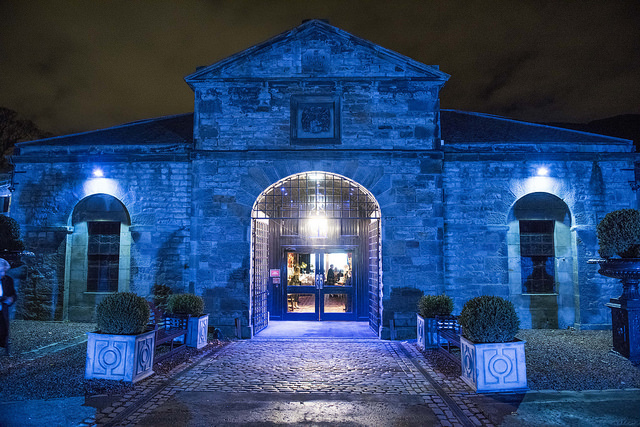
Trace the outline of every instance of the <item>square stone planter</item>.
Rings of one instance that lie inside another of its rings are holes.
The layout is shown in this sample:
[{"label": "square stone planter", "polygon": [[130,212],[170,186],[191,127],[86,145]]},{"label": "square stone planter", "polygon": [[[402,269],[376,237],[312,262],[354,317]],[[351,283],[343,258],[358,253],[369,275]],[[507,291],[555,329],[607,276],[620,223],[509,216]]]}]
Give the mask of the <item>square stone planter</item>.
[{"label": "square stone planter", "polygon": [[438,347],[438,342],[437,329],[438,327],[436,318],[424,318],[417,313],[417,341],[418,345],[422,350],[436,348]]},{"label": "square stone planter", "polygon": [[187,340],[186,345],[189,347],[198,348],[199,349],[207,345],[209,314],[204,315],[199,317],[190,317],[188,321],[187,334]]},{"label": "square stone planter", "polygon": [[478,393],[507,392],[524,391],[528,390],[527,383],[525,353],[524,347],[525,341],[517,341],[502,343],[474,343],[461,336],[462,379]]},{"label": "square stone planter", "polygon": [[85,372],[85,379],[95,378],[115,380],[135,383],[153,374],[154,349],[155,341],[155,331],[152,330],[138,335],[120,335],[102,334],[95,332],[88,332],[87,352]]}]

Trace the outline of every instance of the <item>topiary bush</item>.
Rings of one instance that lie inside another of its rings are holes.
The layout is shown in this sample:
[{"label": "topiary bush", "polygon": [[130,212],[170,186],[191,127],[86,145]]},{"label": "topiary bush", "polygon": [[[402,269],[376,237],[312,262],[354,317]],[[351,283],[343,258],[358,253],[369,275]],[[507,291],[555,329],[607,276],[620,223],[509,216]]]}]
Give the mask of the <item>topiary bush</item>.
[{"label": "topiary bush", "polygon": [[188,314],[197,317],[202,316],[204,312],[204,300],[200,297],[193,294],[173,294],[175,295],[170,295],[167,301],[167,312],[175,314]]},{"label": "topiary bush", "polygon": [[597,235],[599,243],[599,254],[604,258],[608,258],[617,255],[623,258],[640,258],[640,211],[633,209],[623,209],[608,213],[600,222],[597,227]]},{"label": "topiary bush", "polygon": [[153,302],[155,306],[163,312],[166,311],[168,298],[172,294],[172,290],[169,286],[162,284],[155,284],[152,288],[153,298]]},{"label": "topiary bush", "polygon": [[450,316],[453,310],[453,300],[448,296],[443,294],[441,295],[423,295],[418,302],[418,314],[424,318],[433,318],[437,316]]},{"label": "topiary bush", "polygon": [[479,296],[466,302],[458,319],[458,321],[462,327],[463,335],[468,339],[476,343],[505,342],[513,341],[519,330],[520,322],[514,307],[511,302],[497,296]]},{"label": "topiary bush", "polygon": [[108,295],[97,305],[97,321],[98,331],[105,334],[136,335],[145,331],[150,318],[150,312],[148,302],[143,298],[133,293],[125,292]]},{"label": "topiary bush", "polygon": [[0,251],[13,251],[17,252],[25,250],[24,244],[20,238],[20,228],[18,222],[8,216],[0,215]]}]

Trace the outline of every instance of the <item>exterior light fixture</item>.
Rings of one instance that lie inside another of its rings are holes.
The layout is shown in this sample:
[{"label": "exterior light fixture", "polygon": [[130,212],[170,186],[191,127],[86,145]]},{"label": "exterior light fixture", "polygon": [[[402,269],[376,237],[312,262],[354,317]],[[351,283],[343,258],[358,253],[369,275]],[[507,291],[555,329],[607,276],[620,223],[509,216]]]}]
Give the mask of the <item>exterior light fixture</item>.
[{"label": "exterior light fixture", "polygon": [[549,172],[549,169],[546,167],[539,167],[537,170],[537,176],[548,176]]},{"label": "exterior light fixture", "polygon": [[97,178],[101,178],[104,177],[104,173],[103,173],[102,169],[98,168],[94,168],[93,172],[93,176]]}]

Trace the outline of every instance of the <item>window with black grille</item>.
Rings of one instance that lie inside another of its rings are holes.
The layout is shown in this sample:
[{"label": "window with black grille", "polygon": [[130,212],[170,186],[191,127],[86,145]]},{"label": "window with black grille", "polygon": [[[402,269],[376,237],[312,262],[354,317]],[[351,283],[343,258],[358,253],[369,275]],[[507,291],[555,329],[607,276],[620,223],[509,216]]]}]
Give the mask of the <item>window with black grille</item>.
[{"label": "window with black grille", "polygon": [[88,223],[88,264],[87,291],[92,292],[118,292],[118,278],[120,243],[120,222],[102,221],[93,221]]},{"label": "window with black grille", "polygon": [[519,222],[520,232],[520,242],[522,285],[522,292],[532,294],[541,294],[555,293],[555,260],[554,237],[554,221],[548,220],[522,220]]}]

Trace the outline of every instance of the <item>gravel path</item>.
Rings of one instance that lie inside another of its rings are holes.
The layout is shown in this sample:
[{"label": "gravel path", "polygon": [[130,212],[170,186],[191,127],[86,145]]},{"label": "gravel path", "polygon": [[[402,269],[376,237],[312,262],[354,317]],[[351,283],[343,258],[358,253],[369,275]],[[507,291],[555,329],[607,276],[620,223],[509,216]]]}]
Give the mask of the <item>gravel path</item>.
[{"label": "gravel path", "polygon": [[[95,325],[83,323],[16,321],[11,323],[12,343],[12,357],[0,356],[0,401],[10,401],[32,399],[45,399],[103,394],[119,395],[135,389],[136,385],[106,380],[84,380],[86,343],[77,343],[86,337],[86,332],[95,330]],[[640,367],[634,366],[626,359],[611,351],[612,340],[610,331],[532,330],[522,330],[517,336],[527,341],[526,346],[527,367],[529,387],[533,390],[587,390],[640,388]],[[156,372],[166,372],[221,343],[214,340],[202,350],[189,349],[153,367]],[[444,375],[455,377],[461,375],[459,366],[437,352],[430,351],[423,353]],[[62,345],[49,346],[53,343],[62,343]]]},{"label": "gravel path", "polygon": [[[86,354],[86,332],[95,331],[95,324],[79,323],[47,322],[14,320],[11,324],[11,357],[0,356],[0,402],[23,400],[46,399],[106,394],[111,395],[121,395],[134,390],[136,385],[117,381],[94,379],[88,380],[84,378]],[[209,345],[199,350],[189,348],[159,363],[154,364],[154,372],[164,373],[221,343],[216,340],[210,341]]]},{"label": "gravel path", "polygon": [[[636,366],[612,350],[612,335],[611,330],[589,331],[528,329],[520,331],[516,337],[526,341],[525,348],[528,387],[532,390],[570,390],[574,391],[640,388],[640,366]],[[425,351],[424,355],[443,374],[450,377],[458,377],[461,373],[459,365],[437,351]]]}]

